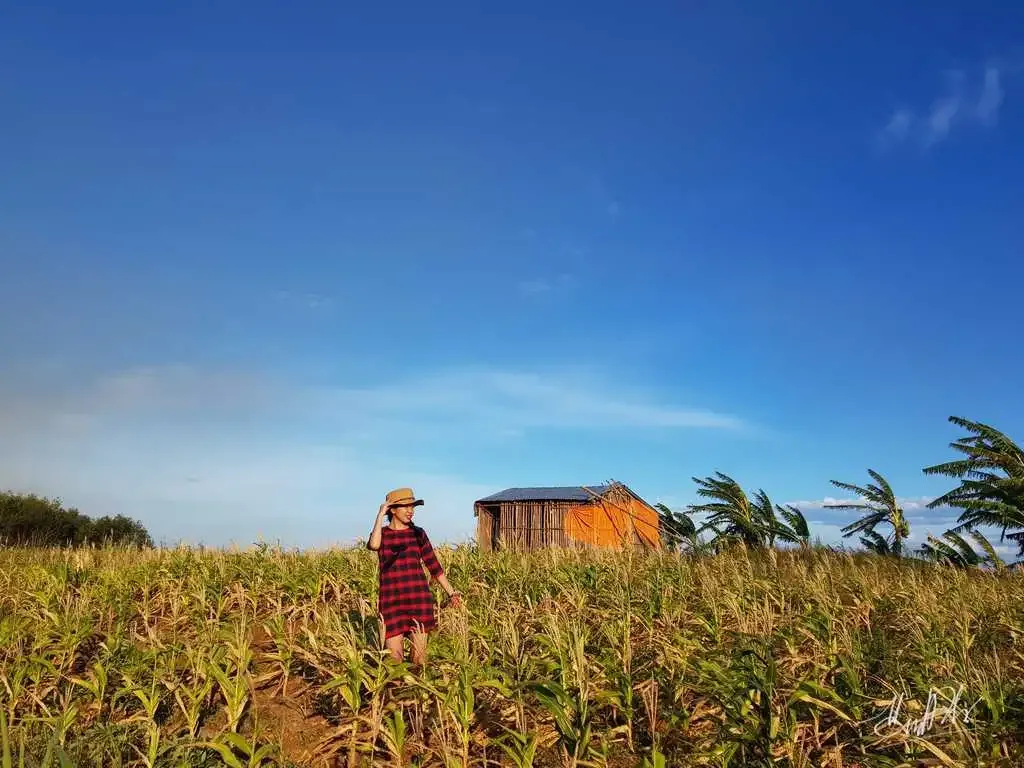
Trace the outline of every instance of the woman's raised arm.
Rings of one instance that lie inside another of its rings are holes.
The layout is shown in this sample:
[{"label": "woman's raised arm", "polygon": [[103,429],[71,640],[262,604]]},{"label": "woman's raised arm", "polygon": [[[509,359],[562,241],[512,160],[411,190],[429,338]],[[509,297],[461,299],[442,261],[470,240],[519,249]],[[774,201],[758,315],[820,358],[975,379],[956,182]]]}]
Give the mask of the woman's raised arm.
[{"label": "woman's raised arm", "polygon": [[382,542],[382,530],[384,518],[388,507],[386,503],[382,503],[380,507],[379,511],[367,543],[367,548],[374,551],[379,550]]}]

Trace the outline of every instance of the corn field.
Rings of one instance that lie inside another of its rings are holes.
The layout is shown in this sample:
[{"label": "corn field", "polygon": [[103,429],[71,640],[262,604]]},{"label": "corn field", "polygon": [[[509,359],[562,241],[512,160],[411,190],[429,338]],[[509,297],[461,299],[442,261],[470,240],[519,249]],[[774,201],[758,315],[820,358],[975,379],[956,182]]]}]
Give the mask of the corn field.
[{"label": "corn field", "polygon": [[465,595],[462,606],[444,608],[423,670],[390,661],[381,645],[375,611],[376,557],[364,549],[295,553],[262,546],[246,551],[87,549],[12,549],[0,551],[0,766],[610,766],[813,766],[1024,765],[1024,576],[819,550],[748,552],[742,549],[704,557],[647,552],[480,553],[469,547],[437,549],[452,584]]}]

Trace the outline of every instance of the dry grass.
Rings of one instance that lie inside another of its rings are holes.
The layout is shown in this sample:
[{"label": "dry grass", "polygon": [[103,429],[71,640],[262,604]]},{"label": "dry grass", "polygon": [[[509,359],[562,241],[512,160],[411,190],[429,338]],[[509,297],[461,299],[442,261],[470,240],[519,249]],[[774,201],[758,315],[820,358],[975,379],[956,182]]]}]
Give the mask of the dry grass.
[{"label": "dry grass", "polygon": [[19,765],[19,758],[78,766],[465,765],[713,765],[760,766],[1024,765],[1024,577],[814,551],[752,554],[739,551],[701,559],[652,554],[559,552],[525,556],[438,549],[451,580],[467,596],[465,607],[442,612],[442,626],[431,642],[431,663],[422,674],[383,660],[374,610],[375,558],[365,550],[298,554],[259,548],[250,552],[4,550],[0,556],[0,766]]}]

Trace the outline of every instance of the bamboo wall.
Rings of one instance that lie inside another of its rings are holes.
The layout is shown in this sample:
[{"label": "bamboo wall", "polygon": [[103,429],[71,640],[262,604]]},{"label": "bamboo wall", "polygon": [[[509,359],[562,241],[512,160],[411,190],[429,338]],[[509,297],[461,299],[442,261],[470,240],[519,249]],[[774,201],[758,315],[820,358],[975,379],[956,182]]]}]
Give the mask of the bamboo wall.
[{"label": "bamboo wall", "polygon": [[475,510],[477,517],[477,526],[476,538],[477,544],[481,551],[492,551],[495,532],[495,524],[496,519],[490,508],[477,504]]},{"label": "bamboo wall", "polygon": [[496,543],[498,549],[517,551],[530,551],[547,547],[567,547],[574,543],[567,535],[565,529],[565,514],[567,509],[574,506],[574,502],[525,501],[521,502],[502,502],[498,504],[477,507],[477,543],[483,551],[490,551]]}]

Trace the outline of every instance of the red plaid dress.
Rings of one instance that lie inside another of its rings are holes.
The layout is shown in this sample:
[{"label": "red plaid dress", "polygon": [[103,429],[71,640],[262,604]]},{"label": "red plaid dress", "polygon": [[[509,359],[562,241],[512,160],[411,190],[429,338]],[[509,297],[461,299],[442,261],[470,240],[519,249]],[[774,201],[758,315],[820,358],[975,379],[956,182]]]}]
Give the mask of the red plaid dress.
[{"label": "red plaid dress", "polygon": [[382,527],[381,545],[378,550],[379,572],[379,585],[378,608],[385,626],[385,638],[406,634],[415,630],[430,631],[436,627],[435,602],[422,566],[425,564],[429,572],[435,579],[444,573],[424,529],[411,525],[403,530],[396,530],[388,526]]}]

